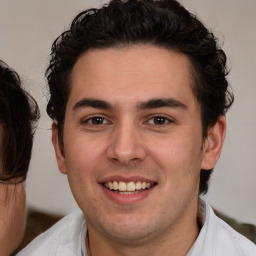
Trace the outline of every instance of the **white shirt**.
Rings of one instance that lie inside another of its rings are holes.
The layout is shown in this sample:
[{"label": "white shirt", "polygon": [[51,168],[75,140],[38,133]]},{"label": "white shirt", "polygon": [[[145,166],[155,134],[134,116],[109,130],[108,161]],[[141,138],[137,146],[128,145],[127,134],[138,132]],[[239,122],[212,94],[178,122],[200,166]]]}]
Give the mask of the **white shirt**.
[{"label": "white shirt", "polygon": [[37,256],[87,256],[85,248],[85,244],[86,226],[84,216],[82,212],[79,210],[68,215],[55,224],[55,225],[45,232],[40,235],[31,242],[27,247],[16,255],[32,256],[30,255]]},{"label": "white shirt", "polygon": [[[24,249],[16,256],[87,256],[85,247],[86,223],[82,211],[77,211],[65,217],[47,231],[36,238]],[[187,255],[185,256],[256,256],[256,246],[250,241],[235,231],[223,221],[215,215],[211,207],[206,202],[200,201],[201,205],[203,205],[205,220],[202,228],[197,239]]]},{"label": "white shirt", "polygon": [[222,220],[216,216],[213,210],[210,205],[200,199],[201,206],[203,206],[205,219],[201,230],[194,244],[187,255],[188,256],[256,256],[256,247],[253,243],[230,227],[229,225]]}]

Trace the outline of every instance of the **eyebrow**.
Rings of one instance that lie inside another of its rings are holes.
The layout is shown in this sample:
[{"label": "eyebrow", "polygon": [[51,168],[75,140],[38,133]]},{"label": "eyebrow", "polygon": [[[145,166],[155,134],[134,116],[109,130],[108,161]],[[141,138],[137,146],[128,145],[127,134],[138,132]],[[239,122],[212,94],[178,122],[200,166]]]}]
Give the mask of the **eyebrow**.
[{"label": "eyebrow", "polygon": [[[160,108],[166,107],[175,108],[187,109],[187,106],[183,103],[175,99],[171,98],[158,98],[156,99],[151,99],[147,101],[138,103],[137,108],[139,110],[151,109]],[[100,109],[112,109],[113,107],[109,102],[99,99],[88,98],[84,98],[76,103],[73,107],[73,111],[84,108],[88,107]]]},{"label": "eyebrow", "polygon": [[150,109],[166,107],[175,108],[187,109],[187,106],[183,103],[175,99],[171,98],[162,98],[160,99],[152,99],[148,101],[140,103],[138,106],[138,109],[142,109],[142,110],[146,109]]},{"label": "eyebrow", "polygon": [[84,98],[76,103],[73,107],[73,111],[74,111],[81,108],[89,107],[101,109],[110,109],[112,108],[111,104],[103,100],[98,99],[94,99]]}]

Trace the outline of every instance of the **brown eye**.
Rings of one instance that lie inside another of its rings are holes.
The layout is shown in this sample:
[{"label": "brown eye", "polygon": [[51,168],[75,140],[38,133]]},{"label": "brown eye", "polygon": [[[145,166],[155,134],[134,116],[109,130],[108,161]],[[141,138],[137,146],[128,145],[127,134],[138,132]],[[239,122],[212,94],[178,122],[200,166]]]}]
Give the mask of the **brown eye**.
[{"label": "brown eye", "polygon": [[163,117],[154,117],[153,120],[154,124],[159,125],[167,124],[165,123],[168,121],[167,118]]},{"label": "brown eye", "polygon": [[153,117],[147,122],[151,125],[165,125],[169,123],[172,123],[170,122],[172,121],[167,118],[163,116],[156,116],[154,117]]},{"label": "brown eye", "polygon": [[90,121],[91,123],[91,124],[95,125],[99,125],[104,124],[105,119],[101,117],[92,117]]},{"label": "brown eye", "polygon": [[99,116],[95,116],[91,117],[83,121],[82,120],[82,124],[87,125],[85,124],[91,125],[95,125],[95,126],[108,124],[110,123],[106,118]]}]

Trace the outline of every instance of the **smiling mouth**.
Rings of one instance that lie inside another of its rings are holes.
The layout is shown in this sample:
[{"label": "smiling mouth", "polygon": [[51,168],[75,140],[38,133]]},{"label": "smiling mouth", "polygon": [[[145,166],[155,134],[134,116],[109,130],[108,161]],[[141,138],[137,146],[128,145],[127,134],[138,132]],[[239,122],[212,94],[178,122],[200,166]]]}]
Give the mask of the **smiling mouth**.
[{"label": "smiling mouth", "polygon": [[144,191],[150,188],[155,185],[157,184],[155,183],[143,182],[139,181],[135,182],[126,182],[128,183],[121,181],[115,181],[111,182],[107,182],[103,183],[103,186],[108,189],[114,192],[121,194],[127,194],[125,195],[134,194],[143,191]]}]

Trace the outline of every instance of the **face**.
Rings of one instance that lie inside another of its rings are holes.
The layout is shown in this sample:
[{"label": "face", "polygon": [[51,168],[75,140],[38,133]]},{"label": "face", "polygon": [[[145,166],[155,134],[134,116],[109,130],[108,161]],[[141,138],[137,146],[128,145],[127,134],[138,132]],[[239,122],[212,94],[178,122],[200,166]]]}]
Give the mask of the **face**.
[{"label": "face", "polygon": [[[24,233],[25,227],[25,218],[26,214],[25,207],[25,193],[24,184],[16,184],[18,185],[10,184],[4,184],[0,183],[0,255],[10,255],[17,247],[21,241]],[[0,125],[0,145],[2,144],[1,139],[3,135],[3,130]],[[3,172],[2,163],[2,157],[0,157],[0,174]],[[0,151],[0,156],[3,154]]]},{"label": "face", "polygon": [[122,48],[112,48],[101,50],[90,50],[79,58],[72,71],[71,90],[66,109],[64,128],[64,151],[60,149],[57,126],[53,125],[53,141],[60,170],[67,175],[74,196],[86,218],[90,234],[128,243],[137,243],[152,240],[163,235],[167,235],[183,226],[196,227],[196,216],[200,169],[211,169],[214,161],[209,161],[209,145],[215,148],[216,135],[203,142],[200,112],[200,107],[191,90],[192,83],[189,60],[186,56],[160,48],[145,45]]}]

